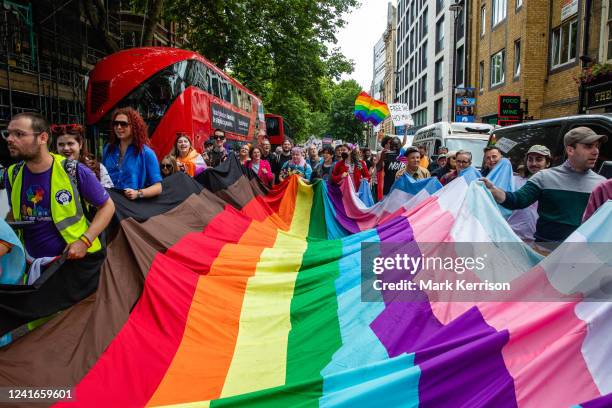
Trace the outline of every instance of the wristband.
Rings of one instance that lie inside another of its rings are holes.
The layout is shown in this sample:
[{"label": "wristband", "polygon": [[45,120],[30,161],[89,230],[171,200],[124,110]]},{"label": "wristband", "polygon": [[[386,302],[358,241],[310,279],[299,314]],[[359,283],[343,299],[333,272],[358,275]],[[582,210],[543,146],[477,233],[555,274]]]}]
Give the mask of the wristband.
[{"label": "wristband", "polygon": [[142,199],[143,197],[144,199],[144,194],[142,190],[140,188],[138,191],[138,198]]},{"label": "wristband", "polygon": [[89,248],[92,246],[92,242],[88,239],[84,233],[79,239]]}]

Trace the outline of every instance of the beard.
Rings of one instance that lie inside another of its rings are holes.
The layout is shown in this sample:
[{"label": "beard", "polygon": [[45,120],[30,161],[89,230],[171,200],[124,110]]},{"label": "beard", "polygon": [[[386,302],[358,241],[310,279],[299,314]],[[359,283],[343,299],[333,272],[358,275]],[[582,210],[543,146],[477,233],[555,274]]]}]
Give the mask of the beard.
[{"label": "beard", "polygon": [[27,161],[31,160],[35,158],[39,155],[40,151],[40,147],[39,149],[37,149],[30,147],[30,148],[24,151],[11,151],[9,148],[9,153],[11,157],[11,158],[15,159],[19,161]]}]

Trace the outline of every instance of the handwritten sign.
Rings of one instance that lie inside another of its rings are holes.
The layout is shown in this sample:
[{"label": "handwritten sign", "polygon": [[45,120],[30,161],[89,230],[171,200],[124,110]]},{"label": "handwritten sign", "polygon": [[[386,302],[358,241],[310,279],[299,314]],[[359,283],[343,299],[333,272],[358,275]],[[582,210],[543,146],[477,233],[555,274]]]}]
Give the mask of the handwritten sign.
[{"label": "handwritten sign", "polygon": [[412,126],[414,123],[412,118],[409,112],[408,104],[397,103],[395,104],[390,104],[388,105],[394,126],[401,126],[405,125]]}]

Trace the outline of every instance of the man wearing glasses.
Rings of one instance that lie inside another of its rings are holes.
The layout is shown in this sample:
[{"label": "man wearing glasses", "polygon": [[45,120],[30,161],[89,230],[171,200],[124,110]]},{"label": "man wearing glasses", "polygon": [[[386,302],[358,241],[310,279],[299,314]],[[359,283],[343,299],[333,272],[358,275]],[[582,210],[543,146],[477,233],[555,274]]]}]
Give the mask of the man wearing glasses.
[{"label": "man wearing glasses", "polygon": [[[103,249],[98,237],[111,220],[115,209],[113,202],[92,171],[86,166],[78,162],[49,152],[50,134],[49,124],[40,114],[28,112],[15,115],[2,135],[7,142],[10,156],[20,161],[10,167],[4,179],[11,205],[10,219],[17,221],[35,221],[32,225],[24,227],[21,237],[28,254],[34,258],[54,257],[66,252],[68,259],[79,259]],[[98,209],[94,219],[89,223],[83,212],[80,197]]]},{"label": "man wearing glasses", "polygon": [[210,163],[210,167],[215,167],[224,162],[228,158],[226,150],[224,146],[225,140],[225,135],[224,131],[216,128],[213,135],[214,143],[213,147],[208,155]]}]

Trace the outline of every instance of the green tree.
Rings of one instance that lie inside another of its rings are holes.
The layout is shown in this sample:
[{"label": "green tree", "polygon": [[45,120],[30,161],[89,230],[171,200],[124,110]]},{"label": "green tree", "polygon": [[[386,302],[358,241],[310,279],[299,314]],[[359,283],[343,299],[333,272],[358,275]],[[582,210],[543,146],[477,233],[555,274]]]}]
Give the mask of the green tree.
[{"label": "green tree", "polygon": [[330,106],[325,91],[326,80],[337,79],[344,73],[352,72],[352,62],[348,60],[335,48],[329,49],[328,44],[336,44],[336,31],[345,24],[343,17],[349,9],[357,4],[357,0],[207,0],[165,0],[164,16],[181,23],[181,29],[189,41],[189,47],[201,53],[218,66],[230,73],[263,99],[267,111],[280,114],[289,119],[300,140],[307,138],[313,130],[313,123],[321,124],[321,112],[327,112]]},{"label": "green tree", "polygon": [[340,139],[354,143],[364,144],[363,132],[366,130],[366,125],[355,118],[354,113],[354,106],[356,98],[361,91],[360,85],[354,80],[345,80],[333,86],[331,93],[331,104],[329,114],[329,127],[327,133],[335,139]]},{"label": "green tree", "polygon": [[[279,114],[287,119],[296,133],[297,140],[303,140],[312,135],[323,135],[329,127],[333,80],[339,80],[342,74],[352,72],[353,64],[335,47],[337,30],[345,25],[344,14],[358,4],[357,0],[142,0],[128,0],[127,4],[147,16],[143,37],[145,42],[149,43],[159,18],[179,23],[179,35],[183,35],[188,39],[187,47],[200,53],[220,68],[225,70],[262,98],[267,111]],[[102,7],[100,0],[82,0],[88,2],[91,9]]]}]

